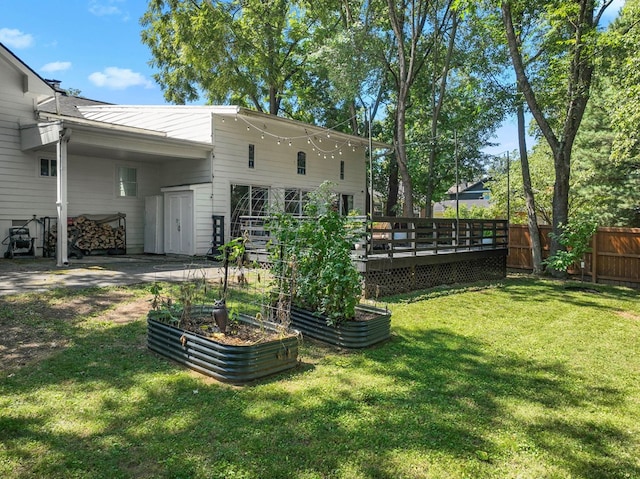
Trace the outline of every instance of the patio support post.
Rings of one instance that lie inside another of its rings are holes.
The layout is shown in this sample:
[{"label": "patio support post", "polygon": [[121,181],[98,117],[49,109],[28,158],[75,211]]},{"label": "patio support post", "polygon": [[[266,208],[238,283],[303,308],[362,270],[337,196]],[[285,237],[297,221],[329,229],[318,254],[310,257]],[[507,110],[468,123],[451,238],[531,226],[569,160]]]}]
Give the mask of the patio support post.
[{"label": "patio support post", "polygon": [[57,234],[56,251],[57,267],[68,266],[67,223],[67,147],[71,134],[71,130],[67,128],[63,128],[60,132],[60,137],[57,146],[57,200],[56,204],[57,210]]}]

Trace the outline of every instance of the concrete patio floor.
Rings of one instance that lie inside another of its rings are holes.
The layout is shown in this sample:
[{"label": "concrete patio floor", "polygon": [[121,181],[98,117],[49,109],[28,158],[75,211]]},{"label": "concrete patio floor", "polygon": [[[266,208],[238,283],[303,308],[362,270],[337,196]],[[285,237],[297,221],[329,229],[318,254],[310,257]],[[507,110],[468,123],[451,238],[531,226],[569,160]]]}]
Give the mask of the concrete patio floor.
[{"label": "concrete patio floor", "polygon": [[44,291],[60,287],[81,287],[126,285],[158,281],[181,281],[195,277],[200,278],[204,276],[208,279],[216,279],[222,277],[223,271],[220,264],[200,257],[189,257],[154,255],[125,255],[101,256],[95,255],[77,259],[70,259],[68,266],[58,267],[54,258],[28,257],[17,257],[13,259],[0,259],[0,296],[5,295]]}]

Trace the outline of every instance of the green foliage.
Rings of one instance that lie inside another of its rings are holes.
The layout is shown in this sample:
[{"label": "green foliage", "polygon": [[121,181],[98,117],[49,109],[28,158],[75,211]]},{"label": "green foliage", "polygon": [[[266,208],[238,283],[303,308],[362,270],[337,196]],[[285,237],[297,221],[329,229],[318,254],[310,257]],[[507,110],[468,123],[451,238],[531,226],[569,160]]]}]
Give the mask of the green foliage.
[{"label": "green foliage", "polygon": [[154,297],[150,300],[152,309],[149,314],[153,318],[176,325],[181,321],[183,306],[176,302],[169,296],[163,294],[163,288],[160,284],[156,282],[149,287],[149,291]]},{"label": "green foliage", "polygon": [[[485,208],[475,205],[469,206],[463,203],[461,203],[458,208],[458,212],[459,218],[468,219],[493,219],[498,217],[494,208]],[[444,208],[443,217],[448,218],[456,218],[456,209],[455,208]]]},{"label": "green foliage", "polygon": [[[592,95],[573,148],[569,198],[569,217],[575,219],[587,218],[594,221],[600,226],[623,227],[636,227],[640,225],[638,211],[640,203],[640,169],[631,161],[616,160],[612,155],[613,134],[609,104],[613,88],[607,78],[600,78],[592,90]],[[539,221],[552,224],[552,203],[554,182],[553,156],[547,142],[539,140],[529,155],[529,165]],[[511,219],[513,223],[526,223],[526,211],[521,166],[516,153],[511,153],[510,180]],[[497,163],[490,173],[492,180],[488,185],[491,191],[492,202],[498,210],[506,211],[507,191],[507,171],[501,164]]]},{"label": "green foliage", "polygon": [[152,309],[149,313],[150,317],[179,326],[181,322],[189,318],[195,305],[208,303],[214,300],[214,292],[207,282],[205,272],[200,273],[194,270],[187,272],[188,276],[182,281],[166,289],[162,284],[155,282],[148,288],[153,296],[150,301]]},{"label": "green foliage", "polygon": [[[202,92],[210,103],[232,103],[275,114],[283,110],[282,100],[291,96],[291,89],[300,97],[310,81],[305,63],[306,52],[305,46],[316,31],[319,12],[303,2],[285,0],[209,1],[173,0],[169,1],[151,0],[142,20],[142,40],[151,50],[153,57],[151,64],[160,71],[153,76],[162,87],[167,100],[179,104],[197,100]],[[287,110],[296,106],[294,102],[289,104]]]},{"label": "green foliage", "polygon": [[[561,225],[561,234],[556,236],[557,241],[567,250],[559,250],[543,262],[557,271],[561,271],[565,272],[573,265],[580,261],[584,261],[585,254],[591,251],[590,245],[591,239],[597,228],[596,223],[588,221],[575,221],[565,225]],[[556,233],[550,233],[552,236]]]},{"label": "green foliage", "polygon": [[306,217],[300,218],[284,213],[275,213],[267,226],[273,239],[269,246],[271,256],[273,277],[280,279],[281,287],[290,289],[293,304],[308,310],[326,315],[330,324],[353,318],[362,294],[362,280],[351,258],[352,247],[364,233],[361,222],[355,222],[351,217],[340,215],[337,206],[337,195],[333,192],[331,183],[325,182],[316,191],[309,193],[309,201],[305,209]]}]

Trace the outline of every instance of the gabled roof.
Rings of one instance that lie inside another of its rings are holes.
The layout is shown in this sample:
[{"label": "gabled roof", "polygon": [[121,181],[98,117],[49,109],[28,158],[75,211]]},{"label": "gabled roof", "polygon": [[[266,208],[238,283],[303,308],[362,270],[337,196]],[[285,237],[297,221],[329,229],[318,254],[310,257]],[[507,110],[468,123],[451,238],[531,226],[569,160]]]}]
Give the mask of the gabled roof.
[{"label": "gabled roof", "polygon": [[459,194],[461,193],[473,190],[473,191],[477,191],[488,190],[484,185],[485,182],[489,181],[489,178],[485,178],[469,182],[463,182],[457,185],[457,189],[455,185],[451,186],[447,192],[448,195],[456,195],[456,188]]},{"label": "gabled roof", "polygon": [[56,90],[41,77],[5,46],[0,42],[0,59],[4,60],[15,70],[22,75],[22,90],[24,94],[29,95],[35,98],[37,102],[45,100],[54,96]]}]

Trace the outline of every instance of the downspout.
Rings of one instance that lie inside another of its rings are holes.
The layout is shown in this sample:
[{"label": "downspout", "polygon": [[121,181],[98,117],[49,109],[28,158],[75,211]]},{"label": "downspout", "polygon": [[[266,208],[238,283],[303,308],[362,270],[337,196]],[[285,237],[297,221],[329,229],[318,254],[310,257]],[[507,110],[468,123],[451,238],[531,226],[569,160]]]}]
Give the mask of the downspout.
[{"label": "downspout", "polygon": [[67,150],[68,144],[71,134],[71,129],[67,128],[63,128],[60,132],[60,137],[57,146],[57,200],[56,204],[57,210],[57,234],[56,251],[57,267],[67,266],[68,262],[67,207]]}]

